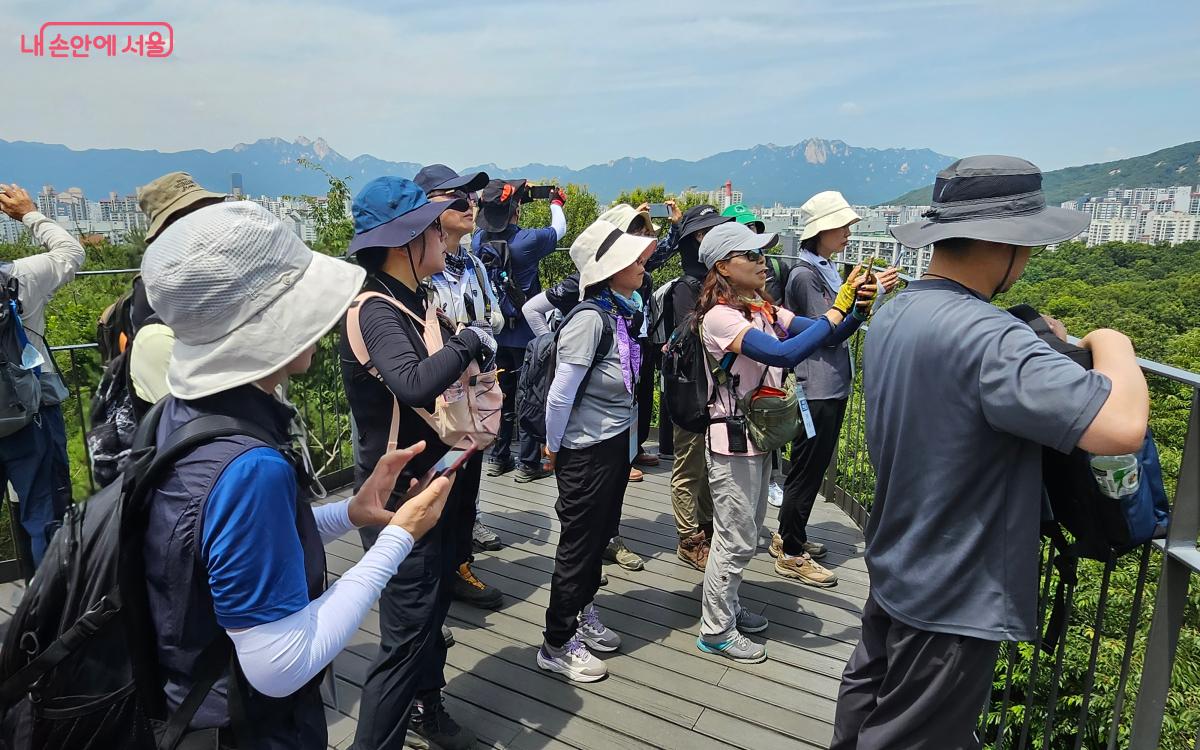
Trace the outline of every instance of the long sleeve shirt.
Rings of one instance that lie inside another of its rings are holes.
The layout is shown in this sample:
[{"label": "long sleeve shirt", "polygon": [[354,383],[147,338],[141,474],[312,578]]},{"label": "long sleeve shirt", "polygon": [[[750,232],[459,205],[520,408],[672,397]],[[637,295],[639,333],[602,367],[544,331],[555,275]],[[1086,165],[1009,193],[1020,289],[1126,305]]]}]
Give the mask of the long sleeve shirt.
[{"label": "long sleeve shirt", "polygon": [[72,280],[85,261],[85,251],[81,244],[59,225],[39,212],[33,210],[23,217],[22,222],[31,232],[35,241],[46,248],[46,252],[13,260],[13,272],[19,283],[19,298],[23,307],[22,320],[30,341],[47,362],[43,367],[50,371],[55,370],[45,339],[45,308],[50,299],[59,288]]}]

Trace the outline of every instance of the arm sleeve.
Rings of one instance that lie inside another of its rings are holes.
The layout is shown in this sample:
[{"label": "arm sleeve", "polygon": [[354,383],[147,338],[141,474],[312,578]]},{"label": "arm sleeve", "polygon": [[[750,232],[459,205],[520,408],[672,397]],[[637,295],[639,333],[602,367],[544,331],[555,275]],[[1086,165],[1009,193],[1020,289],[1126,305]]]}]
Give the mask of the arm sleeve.
[{"label": "arm sleeve", "polygon": [[677,248],[679,233],[679,224],[671,224],[666,236],[659,241],[655,250],[645,265],[645,270],[649,272],[653,272],[667,263],[671,256],[676,252]]},{"label": "arm sleeve", "polygon": [[405,529],[388,525],[380,534],[377,540],[358,562],[319,597],[292,614],[242,630],[226,629],[235,646],[239,663],[247,679],[256,690],[273,697],[284,697],[301,688],[342,651],[372,605],[377,601],[384,586],[411,550],[414,539]]},{"label": "arm sleeve", "polygon": [[562,206],[555,203],[550,204],[551,223],[550,228],[555,232],[555,246],[566,235],[567,229],[567,221]]},{"label": "arm sleeve", "polygon": [[21,280],[22,296],[27,299],[48,298],[58,288],[72,280],[85,260],[85,251],[81,244],[56,222],[36,211],[31,211],[22,218],[22,222],[31,232],[35,241],[46,248],[47,252],[14,260],[14,270]]},{"label": "arm sleeve", "polygon": [[380,373],[385,384],[403,405],[413,407],[427,407],[456,380],[461,376],[473,358],[479,355],[482,344],[475,332],[466,329],[446,340],[443,348],[428,357],[413,343],[414,328],[390,303],[377,299],[368,299],[362,307],[359,319],[365,344],[372,363]]},{"label": "arm sleeve", "polygon": [[773,366],[791,368],[808,357],[819,348],[833,329],[826,319],[822,318],[806,328],[803,332],[784,341],[780,341],[773,336],[756,329],[747,330],[741,341],[741,353],[758,362]]},{"label": "arm sleeve", "polygon": [[352,498],[312,507],[317,527],[324,545],[352,531],[356,528],[350,520],[348,509]]},{"label": "arm sleeve", "polygon": [[547,396],[546,411],[546,441],[549,451],[557,453],[560,448],[562,440],[576,396],[588,369],[587,365],[559,361]]},{"label": "arm sleeve", "polygon": [[837,326],[825,341],[824,346],[835,346],[845,341],[859,329],[864,321],[854,315],[850,315],[845,317],[841,323]]},{"label": "arm sleeve", "polygon": [[527,301],[522,307],[522,314],[536,337],[551,331],[546,318],[556,309],[549,299],[546,292],[542,292]]}]

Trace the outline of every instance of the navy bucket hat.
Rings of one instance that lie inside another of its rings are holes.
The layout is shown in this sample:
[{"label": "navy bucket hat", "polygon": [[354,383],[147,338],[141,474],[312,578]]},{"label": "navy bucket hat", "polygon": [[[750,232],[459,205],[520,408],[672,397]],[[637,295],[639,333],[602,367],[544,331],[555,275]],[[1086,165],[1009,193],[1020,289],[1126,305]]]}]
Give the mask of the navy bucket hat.
[{"label": "navy bucket hat", "polygon": [[467,201],[461,199],[437,202],[429,201],[424,191],[413,181],[397,177],[379,177],[367,183],[351,203],[355,233],[346,255],[351,256],[360,250],[373,247],[400,247],[408,244],[419,236],[447,210],[467,211],[470,207]]},{"label": "navy bucket hat", "polygon": [[489,178],[485,172],[477,172],[460,175],[448,166],[441,164],[432,164],[423,167],[413,179],[427,194],[435,190],[462,190],[468,193],[474,193],[480,191],[487,185]]}]

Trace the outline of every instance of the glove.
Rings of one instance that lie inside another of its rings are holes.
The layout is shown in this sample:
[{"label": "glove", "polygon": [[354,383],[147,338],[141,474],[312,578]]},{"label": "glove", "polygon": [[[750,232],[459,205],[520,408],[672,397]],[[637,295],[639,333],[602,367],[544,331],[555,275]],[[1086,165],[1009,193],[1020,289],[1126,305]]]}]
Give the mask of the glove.
[{"label": "glove", "polygon": [[842,284],[834,301],[833,308],[838,310],[845,316],[850,314],[855,307],[855,303],[857,296],[857,286],[853,285],[849,280]]},{"label": "glove", "polygon": [[481,349],[477,358],[482,370],[486,371],[490,369],[490,365],[494,360],[498,347],[489,323],[482,321],[473,321],[466,327],[477,336],[481,344]]},{"label": "glove", "polygon": [[551,203],[556,203],[561,206],[565,206],[567,198],[565,191],[557,187],[551,197]]}]

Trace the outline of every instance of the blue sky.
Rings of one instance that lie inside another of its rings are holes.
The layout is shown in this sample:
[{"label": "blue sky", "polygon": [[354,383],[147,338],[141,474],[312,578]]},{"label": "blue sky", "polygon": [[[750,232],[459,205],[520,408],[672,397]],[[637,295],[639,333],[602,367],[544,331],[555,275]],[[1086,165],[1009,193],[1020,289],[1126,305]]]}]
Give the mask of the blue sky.
[{"label": "blue sky", "polygon": [[0,138],[99,147],[214,150],[265,137],[323,136],[341,154],[456,165],[550,163],[577,167],[627,156],[691,159],[760,143],[792,144],[808,137],[836,138],[861,147],[926,147],[951,156],[990,152],[1021,155],[1048,169],[1135,155],[1200,138],[1200,1],[1137,2],[1098,0],[922,0],[610,2],[361,2],[334,4],[305,0],[208,0],[203,3],[90,1],[79,20],[166,20],[177,32],[177,52],[169,59],[41,59],[19,54],[19,36],[52,19],[43,2],[9,1],[0,24],[0,54],[9,84],[0,125]]}]

